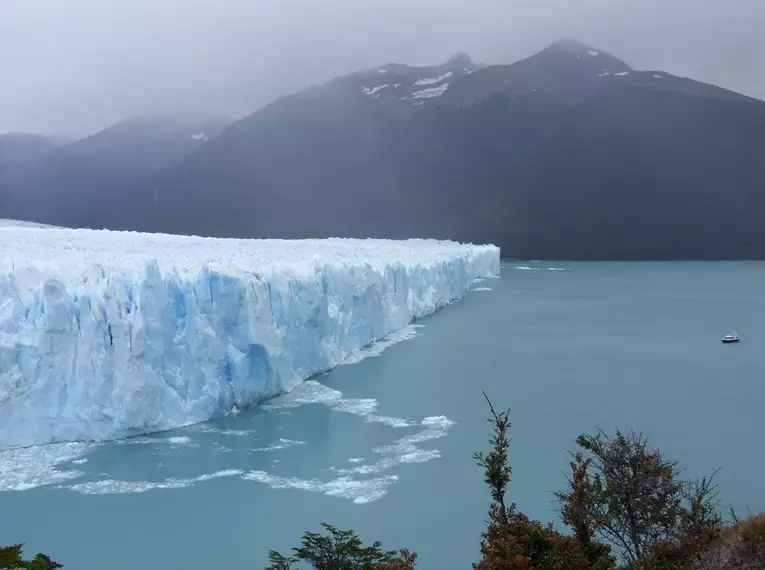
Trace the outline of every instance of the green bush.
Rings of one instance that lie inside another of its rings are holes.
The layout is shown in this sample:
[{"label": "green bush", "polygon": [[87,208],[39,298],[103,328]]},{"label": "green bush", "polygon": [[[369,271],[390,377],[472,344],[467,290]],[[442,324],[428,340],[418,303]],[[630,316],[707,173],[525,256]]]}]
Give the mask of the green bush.
[{"label": "green bush", "polygon": [[353,530],[340,530],[326,523],[320,523],[326,534],[306,532],[303,536],[300,546],[292,548],[293,555],[287,557],[275,551],[270,551],[269,556],[270,565],[264,570],[292,570],[299,561],[306,561],[316,570],[413,570],[418,556],[405,550],[399,552],[382,550],[381,542],[375,542],[369,546],[365,546]]},{"label": "green bush", "polygon": [[29,570],[57,570],[63,566],[52,560],[46,555],[38,553],[33,560],[23,560],[23,544],[17,544],[9,547],[0,547],[0,569]]}]

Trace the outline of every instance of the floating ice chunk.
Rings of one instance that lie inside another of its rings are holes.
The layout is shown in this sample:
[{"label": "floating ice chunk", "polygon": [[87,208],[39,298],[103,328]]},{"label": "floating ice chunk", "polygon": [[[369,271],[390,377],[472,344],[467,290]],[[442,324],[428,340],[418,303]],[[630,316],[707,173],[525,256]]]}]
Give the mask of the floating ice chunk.
[{"label": "floating ice chunk", "polygon": [[629,74],[629,71],[624,71],[622,72],[617,72],[612,75],[616,76],[625,76]]},{"label": "floating ice chunk", "polygon": [[263,407],[267,409],[277,409],[298,407],[311,404],[323,404],[328,406],[332,405],[342,398],[342,393],[314,380],[310,380],[304,382],[291,392],[285,395],[274,399],[264,404]]},{"label": "floating ice chunk", "polygon": [[427,417],[421,421],[422,425],[430,427],[436,429],[448,429],[456,423],[445,416],[441,415],[442,416],[435,416]]},{"label": "floating ice chunk", "polygon": [[203,482],[217,478],[241,475],[243,471],[235,469],[228,469],[192,478],[171,478],[156,482],[144,481],[104,480],[70,485],[68,488],[78,493],[92,495],[135,493],[141,493],[153,490],[185,488],[199,482]]},{"label": "floating ice chunk", "polygon": [[403,428],[411,426],[412,422],[402,418],[376,415],[377,401],[373,399],[347,399],[342,397],[342,393],[310,379],[290,393],[271,401],[263,406],[269,409],[277,409],[297,407],[312,404],[322,404],[335,411],[343,412],[359,416],[369,423],[380,423],[397,428]]},{"label": "floating ice chunk", "polygon": [[184,436],[177,437],[171,437],[167,439],[167,442],[174,445],[193,445],[190,437]]},{"label": "floating ice chunk", "polygon": [[247,430],[227,429],[216,426],[214,423],[201,423],[189,427],[188,430],[199,433],[212,433],[220,435],[235,436],[239,436],[241,437],[253,435],[256,431],[252,430]]},{"label": "floating ice chunk", "polygon": [[[282,450],[294,446],[299,445],[303,445],[307,442],[302,441],[292,440],[280,438],[278,443],[273,444],[266,447],[260,448],[254,448],[249,451],[262,451],[266,452]],[[240,451],[236,449],[230,449],[222,448],[221,451]]]},{"label": "floating ice chunk", "polygon": [[492,289],[488,287],[479,287],[472,289],[472,291],[479,292],[493,291],[492,290]]},{"label": "floating ice chunk", "polygon": [[367,358],[379,356],[387,349],[396,344],[412,339],[419,335],[418,330],[425,325],[410,325],[400,330],[389,335],[365,348],[361,349],[341,363],[343,365],[358,363]]},{"label": "floating ice chunk", "polygon": [[654,74],[653,77],[658,79],[662,79],[663,77],[662,75]]},{"label": "floating ice chunk", "polygon": [[349,477],[342,477],[325,482],[313,479],[308,480],[291,477],[282,477],[270,474],[264,471],[252,471],[242,475],[243,479],[265,484],[273,488],[288,489],[296,489],[313,492],[319,492],[329,496],[351,499],[356,504],[368,503],[383,498],[391,484],[399,478],[394,475],[365,480],[356,480]]},{"label": "floating ice chunk", "polygon": [[208,140],[210,139],[208,138],[204,132],[199,132],[201,133],[193,134],[192,133],[191,138],[195,140],[200,140],[204,142]]},{"label": "floating ice chunk", "polygon": [[88,460],[81,457],[95,449],[96,444],[80,443],[61,443],[49,445],[11,449],[0,449],[0,492],[26,490],[41,486],[59,483],[80,477],[84,473],[74,470],[59,470],[57,466],[69,462],[80,464]]},{"label": "floating ice chunk", "polygon": [[600,53],[599,51],[593,50],[588,50],[588,53],[589,55],[594,57],[599,55]]},{"label": "floating ice chunk", "polygon": [[177,447],[182,446],[197,447],[197,444],[193,443],[190,437],[186,436],[176,436],[167,438],[159,436],[153,436],[149,437],[131,437],[114,442],[118,445],[168,445]]},{"label": "floating ice chunk", "polygon": [[[391,445],[375,449],[375,452],[383,457],[373,464],[359,465],[355,467],[335,469],[338,474],[345,475],[366,475],[379,473],[403,463],[423,463],[440,457],[440,452],[435,449],[421,449],[418,444],[445,437],[448,431],[455,423],[444,416],[426,417],[421,423],[424,429],[419,432],[404,437]],[[352,463],[362,463],[360,459]]]},{"label": "floating ice chunk", "polygon": [[[437,449],[422,448],[423,444],[444,437],[454,423],[444,416],[431,416],[417,423],[409,423],[410,427],[419,426],[419,430],[401,437],[393,443],[373,450],[380,458],[375,462],[365,466],[363,457],[348,458],[349,468],[331,468],[336,474],[327,479],[312,477],[307,478],[280,476],[264,471],[233,468],[190,477],[132,481],[112,479],[107,475],[101,480],[67,485],[68,489],[78,493],[96,495],[130,493],[142,493],[154,490],[180,489],[217,478],[238,476],[245,480],[267,485],[273,488],[293,489],[321,493],[331,496],[348,499],[360,504],[380,499],[386,494],[390,486],[398,480],[398,475],[381,473],[401,464],[423,463],[441,456]],[[296,397],[295,393],[283,397],[283,399],[306,400],[341,403],[338,410],[365,416],[375,410],[370,399],[346,399],[338,392],[310,381],[306,397]],[[254,451],[268,451],[305,443],[281,437],[273,446]],[[219,451],[253,451],[245,449],[227,449],[220,446]],[[276,465],[280,460],[274,459],[271,464]],[[54,444],[70,446],[83,444]]]}]

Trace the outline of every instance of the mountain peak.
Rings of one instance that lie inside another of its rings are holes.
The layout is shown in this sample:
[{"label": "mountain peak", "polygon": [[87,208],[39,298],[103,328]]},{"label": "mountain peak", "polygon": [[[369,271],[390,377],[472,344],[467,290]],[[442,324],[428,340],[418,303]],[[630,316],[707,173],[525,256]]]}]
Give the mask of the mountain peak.
[{"label": "mountain peak", "polygon": [[548,50],[571,52],[587,51],[591,49],[590,47],[575,39],[571,38],[562,38],[546,48]]},{"label": "mountain peak", "polygon": [[619,73],[631,71],[631,67],[620,59],[598,48],[592,47],[572,38],[563,38],[550,45],[528,59],[538,63],[545,62],[549,65],[574,65],[586,72],[598,69],[602,72]]},{"label": "mountain peak", "polygon": [[473,69],[476,65],[473,61],[469,54],[463,52],[459,52],[450,57],[446,63],[450,66],[459,68],[460,67],[469,69]]}]

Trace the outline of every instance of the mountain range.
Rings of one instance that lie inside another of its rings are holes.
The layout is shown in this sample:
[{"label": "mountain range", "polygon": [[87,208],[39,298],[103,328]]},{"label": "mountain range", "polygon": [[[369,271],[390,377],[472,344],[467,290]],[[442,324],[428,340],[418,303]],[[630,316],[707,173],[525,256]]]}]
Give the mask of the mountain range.
[{"label": "mountain range", "polygon": [[13,133],[0,136],[0,217],[29,220],[75,227],[103,227],[115,199],[122,199],[144,178],[172,166],[201,148],[211,138],[220,135],[228,124],[227,119],[217,118],[193,119],[172,119],[164,117],[143,116],[129,119],[83,139],[72,142],[31,135]]},{"label": "mountain range", "polygon": [[347,75],[279,100],[228,126],[222,121],[192,127],[167,127],[159,120],[128,121],[82,141],[64,146],[16,136],[13,153],[0,137],[0,215],[71,226],[102,227],[229,237],[432,237],[498,244],[504,256],[529,259],[765,259],[765,160],[765,103],[718,87],[655,70],[636,70],[615,56],[573,40],[562,40],[526,59],[507,65],[481,65],[462,53],[437,66],[415,67],[393,63]]}]

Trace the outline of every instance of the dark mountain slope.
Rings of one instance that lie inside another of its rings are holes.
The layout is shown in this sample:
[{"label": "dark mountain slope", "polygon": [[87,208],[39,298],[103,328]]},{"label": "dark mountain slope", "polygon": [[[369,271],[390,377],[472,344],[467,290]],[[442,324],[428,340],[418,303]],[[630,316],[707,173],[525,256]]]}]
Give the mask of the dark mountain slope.
[{"label": "dark mountain slope", "polygon": [[20,133],[8,133],[4,134],[0,134],[0,172],[4,172],[6,168],[21,166],[38,162],[46,156],[58,146],[53,140],[43,136]]},{"label": "dark mountain slope", "polygon": [[122,196],[142,178],[174,164],[201,148],[209,139],[219,135],[226,126],[223,120],[182,121],[156,117],[139,117],[124,121],[86,138],[57,148],[22,168],[17,168],[13,182],[8,184],[4,193],[13,199],[16,206],[10,214],[14,217],[61,225],[101,227],[110,214],[109,209],[118,196]]},{"label": "dark mountain slope", "polygon": [[47,137],[20,133],[9,133],[0,135],[0,213],[9,218],[18,217],[24,205],[23,194],[13,191],[22,186],[30,171],[37,169],[45,158],[49,156],[56,148],[56,143]]},{"label": "dark mountain slope", "polygon": [[[333,217],[345,219],[345,234],[358,222],[359,232],[366,223],[353,208],[358,195],[368,196],[363,202],[371,207],[380,190],[388,190],[385,182],[395,170],[395,165],[386,160],[386,153],[395,139],[397,120],[364,108],[364,102],[344,102],[337,106],[334,99],[304,98],[297,104],[293,101],[279,103],[267,113],[256,115],[232,128],[224,137],[210,142],[206,151],[185,162],[178,168],[158,176],[141,189],[143,200],[132,200],[133,214],[144,229],[218,235],[248,236],[252,235],[290,237],[317,236],[326,234],[326,222],[322,213],[331,208]],[[343,168],[330,168],[340,164]]]},{"label": "dark mountain slope", "polygon": [[439,66],[415,67],[393,64],[352,74],[278,101],[240,121],[173,166],[121,187],[93,210],[91,218],[109,227],[235,237],[430,237],[497,243],[506,256],[525,258],[628,259],[765,258],[765,225],[758,222],[765,212],[765,103],[723,89],[656,71],[637,71],[609,53],[566,39],[521,62],[503,66],[479,66],[462,54]]},{"label": "dark mountain slope", "polygon": [[[119,227],[237,237],[422,236],[498,243],[505,255],[527,258],[765,258],[765,233],[758,221],[765,212],[765,171],[759,158],[765,150],[765,104],[723,89],[659,72],[637,72],[612,55],[566,39],[523,61],[507,66],[468,66],[469,59],[454,58],[442,66],[422,69],[391,65],[349,76],[279,101],[232,126],[223,136],[144,186],[116,223]],[[428,97],[413,96],[424,89]]]},{"label": "dark mountain slope", "polygon": [[765,104],[747,101],[724,101],[687,95],[682,92],[625,85],[595,96],[565,114],[547,138],[527,149],[521,161],[528,167],[523,181],[529,193],[522,198],[527,217],[528,234],[519,242],[505,246],[524,257],[540,250],[546,257],[655,259],[668,258],[765,258],[765,229],[759,219],[765,211],[765,172],[761,158],[765,145]]},{"label": "dark mountain slope", "polygon": [[420,223],[429,229],[426,235],[498,243],[505,255],[523,258],[613,259],[714,258],[762,258],[765,254],[765,229],[760,221],[765,211],[765,169],[760,158],[765,147],[765,105],[748,101],[720,101],[691,97],[679,92],[626,85],[603,92],[576,106],[549,113],[531,112],[526,104],[501,95],[455,112],[441,111],[421,115],[414,121],[432,144],[401,147],[400,168],[413,175],[403,184],[411,190],[413,209],[421,219],[410,220],[413,233]]},{"label": "dark mountain slope", "polygon": [[[117,215],[109,223],[116,227],[213,235],[298,237],[336,235],[387,235],[401,225],[386,212],[394,212],[399,178],[396,148],[409,136],[408,119],[429,104],[453,82],[480,68],[462,53],[437,66],[417,67],[392,64],[346,76],[282,99],[231,126],[226,133],[177,167],[153,178],[113,212]],[[341,226],[328,226],[326,215],[342,220]],[[290,212],[288,223],[281,215]],[[231,215],[233,208],[243,215]]]},{"label": "dark mountain slope", "polygon": [[527,98],[539,103],[548,103],[568,104],[580,101],[602,88],[628,75],[632,70],[626,63],[611,55],[573,40],[562,40],[527,58],[511,65],[493,65],[480,70],[450,88],[442,99],[441,104],[459,107],[483,100],[495,94],[503,93],[516,98]]}]

